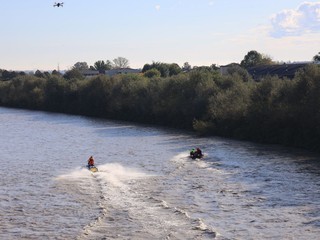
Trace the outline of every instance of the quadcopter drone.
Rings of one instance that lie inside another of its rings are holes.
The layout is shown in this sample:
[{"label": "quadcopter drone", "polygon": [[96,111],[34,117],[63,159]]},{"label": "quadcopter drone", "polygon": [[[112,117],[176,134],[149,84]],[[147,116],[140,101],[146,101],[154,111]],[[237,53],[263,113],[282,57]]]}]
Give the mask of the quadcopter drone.
[{"label": "quadcopter drone", "polygon": [[57,2],[55,2],[53,6],[56,7],[63,7],[63,4],[65,3],[61,2],[55,3]]}]

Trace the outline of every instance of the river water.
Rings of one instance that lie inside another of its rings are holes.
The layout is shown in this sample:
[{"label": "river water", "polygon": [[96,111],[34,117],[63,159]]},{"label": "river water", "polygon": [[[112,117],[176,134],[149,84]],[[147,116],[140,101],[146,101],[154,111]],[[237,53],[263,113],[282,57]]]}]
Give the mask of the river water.
[{"label": "river water", "polygon": [[[320,160],[318,155],[292,149],[261,145],[218,138],[198,138],[187,132],[84,117],[4,108],[0,108],[0,149],[2,164],[0,194],[0,239],[184,239],[320,239]],[[204,159],[196,161],[188,158],[188,151],[194,147],[201,147],[205,154]],[[90,154],[94,156],[99,172],[91,174],[84,166]]]}]

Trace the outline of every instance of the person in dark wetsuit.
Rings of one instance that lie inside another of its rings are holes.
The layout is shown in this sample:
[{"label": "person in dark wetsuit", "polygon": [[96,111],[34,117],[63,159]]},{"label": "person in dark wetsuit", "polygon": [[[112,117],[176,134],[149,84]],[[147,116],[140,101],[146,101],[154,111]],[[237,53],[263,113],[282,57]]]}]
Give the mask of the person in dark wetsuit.
[{"label": "person in dark wetsuit", "polygon": [[200,148],[197,148],[196,151],[196,156],[198,157],[202,157],[203,156],[202,152]]}]

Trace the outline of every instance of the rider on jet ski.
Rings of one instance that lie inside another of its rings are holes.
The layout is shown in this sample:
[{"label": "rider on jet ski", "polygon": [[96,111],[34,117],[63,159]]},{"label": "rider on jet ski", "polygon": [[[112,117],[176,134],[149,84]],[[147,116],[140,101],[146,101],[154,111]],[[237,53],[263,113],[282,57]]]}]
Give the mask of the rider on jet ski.
[{"label": "rider on jet ski", "polygon": [[202,152],[200,148],[195,148],[197,149],[192,149],[190,152],[190,157],[194,159],[197,158],[201,158],[203,156]]},{"label": "rider on jet ski", "polygon": [[93,156],[90,156],[88,160],[88,168],[90,168],[94,167],[94,160]]}]

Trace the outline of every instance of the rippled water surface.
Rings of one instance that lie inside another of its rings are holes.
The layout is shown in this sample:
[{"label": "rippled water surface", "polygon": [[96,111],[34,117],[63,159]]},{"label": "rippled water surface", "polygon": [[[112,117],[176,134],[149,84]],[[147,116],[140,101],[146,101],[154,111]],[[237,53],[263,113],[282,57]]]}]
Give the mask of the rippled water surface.
[{"label": "rippled water surface", "polygon": [[[0,108],[0,147],[2,164],[0,194],[0,239],[200,239],[319,239],[320,231],[320,161],[319,156],[301,151],[216,138],[197,138],[186,132],[95,119],[76,116]],[[203,160],[195,161],[188,158],[188,151],[193,147],[200,146],[206,155]],[[99,172],[93,174],[84,168],[87,159],[90,155],[94,155]]]}]

